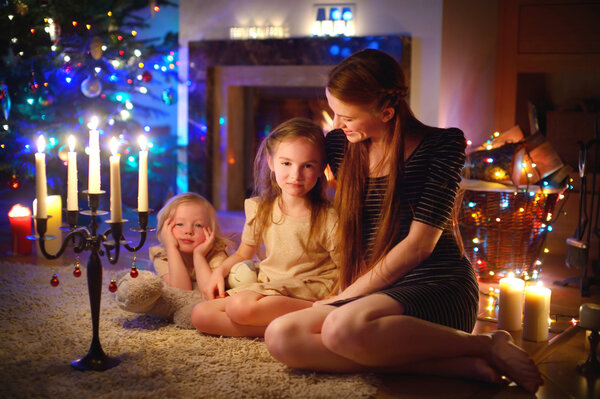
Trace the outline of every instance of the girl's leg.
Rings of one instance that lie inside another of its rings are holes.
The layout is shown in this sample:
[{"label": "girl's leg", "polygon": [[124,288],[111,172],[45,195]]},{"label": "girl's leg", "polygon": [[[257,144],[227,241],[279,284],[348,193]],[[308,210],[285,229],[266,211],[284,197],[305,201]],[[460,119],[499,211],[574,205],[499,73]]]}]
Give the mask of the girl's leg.
[{"label": "girl's leg", "polygon": [[311,307],[314,302],[278,295],[270,295],[266,296],[253,291],[248,290],[237,293],[230,297],[226,304],[225,311],[232,321],[239,324],[254,326],[261,326],[265,327],[273,320],[281,315],[306,308]]},{"label": "girl's leg", "polygon": [[204,333],[215,335],[219,335],[240,337],[244,336],[251,337],[260,337],[264,335],[265,326],[251,326],[241,325],[233,322],[225,312],[226,304],[232,297],[220,298],[198,303],[194,308],[191,315],[191,320],[196,329]]},{"label": "girl's leg", "polygon": [[503,331],[498,331],[488,334],[475,335],[408,316],[403,315],[404,310],[402,305],[392,298],[382,294],[364,297],[339,308],[329,314],[322,326],[322,340],[324,345],[333,352],[363,365],[374,367],[382,367],[407,366],[411,364],[455,358],[476,357],[485,360],[498,374],[506,376],[532,393],[543,383],[539,371],[527,353],[514,344],[509,334]]}]

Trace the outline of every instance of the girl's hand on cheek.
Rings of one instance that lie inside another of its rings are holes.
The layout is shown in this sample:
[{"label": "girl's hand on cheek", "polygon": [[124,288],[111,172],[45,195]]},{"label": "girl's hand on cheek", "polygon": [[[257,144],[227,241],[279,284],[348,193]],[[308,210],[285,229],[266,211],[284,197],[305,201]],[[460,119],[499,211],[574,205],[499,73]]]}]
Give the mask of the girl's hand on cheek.
[{"label": "girl's hand on cheek", "polygon": [[165,223],[161,232],[161,236],[160,237],[161,241],[165,247],[173,247],[178,248],[178,244],[176,239],[172,231],[174,226],[174,222],[172,218],[168,218]]},{"label": "girl's hand on cheek", "polygon": [[214,231],[211,230],[210,227],[203,227],[203,232],[205,236],[205,240],[201,243],[195,248],[194,249],[194,253],[200,253],[201,255],[206,256],[210,250],[211,250],[214,243],[215,235]]}]

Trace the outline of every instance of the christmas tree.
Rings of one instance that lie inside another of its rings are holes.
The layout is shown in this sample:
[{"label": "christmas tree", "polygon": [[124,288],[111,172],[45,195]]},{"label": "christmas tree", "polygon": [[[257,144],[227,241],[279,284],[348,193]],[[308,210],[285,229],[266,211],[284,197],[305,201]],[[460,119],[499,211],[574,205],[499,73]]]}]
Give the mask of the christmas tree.
[{"label": "christmas tree", "polygon": [[[0,176],[1,190],[26,190],[34,185],[35,173],[34,155],[36,139],[41,134],[45,135],[49,193],[65,195],[66,191],[67,136],[74,135],[77,139],[77,151],[80,155],[79,172],[80,191],[87,189],[87,157],[83,152],[88,143],[88,124],[95,115],[99,120],[102,160],[102,189],[109,188],[108,171],[109,139],[114,136],[119,139],[122,165],[123,202],[135,208],[137,195],[136,185],[137,169],[138,135],[147,135],[151,147],[149,168],[151,172],[150,207],[159,207],[173,178],[161,178],[161,173],[171,173],[165,165],[173,156],[177,144],[164,126],[153,130],[152,121],[164,113],[165,107],[176,103],[177,67],[177,24],[173,24],[173,31],[160,38],[138,39],[138,31],[149,27],[153,16],[164,7],[176,7],[178,3],[165,0],[0,0]],[[152,78],[161,74],[161,83]]]}]

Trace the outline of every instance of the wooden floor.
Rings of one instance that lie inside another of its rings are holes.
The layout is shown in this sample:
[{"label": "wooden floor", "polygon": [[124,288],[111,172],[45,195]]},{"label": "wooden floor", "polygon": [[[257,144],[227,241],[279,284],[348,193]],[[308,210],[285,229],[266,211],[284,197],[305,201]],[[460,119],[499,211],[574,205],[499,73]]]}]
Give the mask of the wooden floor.
[{"label": "wooden floor", "polygon": [[[577,372],[576,366],[587,359],[588,353],[585,348],[585,331],[577,329],[577,333],[558,345],[550,345],[546,342],[538,344],[520,340],[520,332],[512,333],[515,341],[531,354],[551,353],[539,362],[539,366],[544,378],[545,384],[534,396],[513,385],[500,387],[467,380],[433,377],[429,376],[395,375],[383,376],[381,386],[375,398],[526,398],[535,397],[544,399],[557,398],[600,398],[600,376],[592,376],[584,377]],[[551,314],[554,320],[550,331],[551,343],[569,326],[572,318],[577,319],[579,306],[583,303],[600,303],[600,287],[592,287],[591,296],[586,298],[580,296],[579,287],[572,286],[562,287],[553,285],[554,281],[581,274],[580,270],[568,269],[564,263],[564,255],[548,255],[545,260],[541,278],[545,285],[552,288],[551,305]],[[75,259],[72,251],[67,251],[59,261],[50,261],[37,255],[35,250],[30,256],[15,256],[10,253],[10,229],[6,220],[1,220],[0,225],[0,253],[3,259],[16,262],[44,264],[50,268],[55,264],[67,264]],[[495,312],[487,310],[489,288],[496,285],[481,283],[480,318],[474,332],[483,332],[496,329]],[[226,234],[239,232],[243,223],[243,212],[219,212],[220,225]],[[137,254],[137,263],[139,268],[144,269],[151,268],[147,256],[147,248],[157,243],[155,233],[149,233],[147,245]],[[122,251],[118,266],[110,266],[107,261],[103,261],[105,272],[109,273],[130,263],[134,255]],[[133,232],[126,232],[126,237],[135,242],[138,236]],[[129,215],[130,223],[133,227],[135,215]],[[0,210],[5,216],[8,210],[4,205]],[[155,219],[151,218],[150,225],[155,226]]]}]

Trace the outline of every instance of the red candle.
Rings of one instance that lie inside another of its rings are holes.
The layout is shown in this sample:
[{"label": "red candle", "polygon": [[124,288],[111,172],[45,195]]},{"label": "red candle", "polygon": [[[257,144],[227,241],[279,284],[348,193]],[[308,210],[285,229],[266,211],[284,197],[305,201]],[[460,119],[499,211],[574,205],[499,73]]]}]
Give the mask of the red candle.
[{"label": "red candle", "polygon": [[27,235],[31,234],[31,212],[29,208],[24,207],[20,204],[15,204],[10,210],[8,214],[11,230],[11,245],[13,254],[26,255],[30,254],[32,251],[32,242],[27,239]]}]

